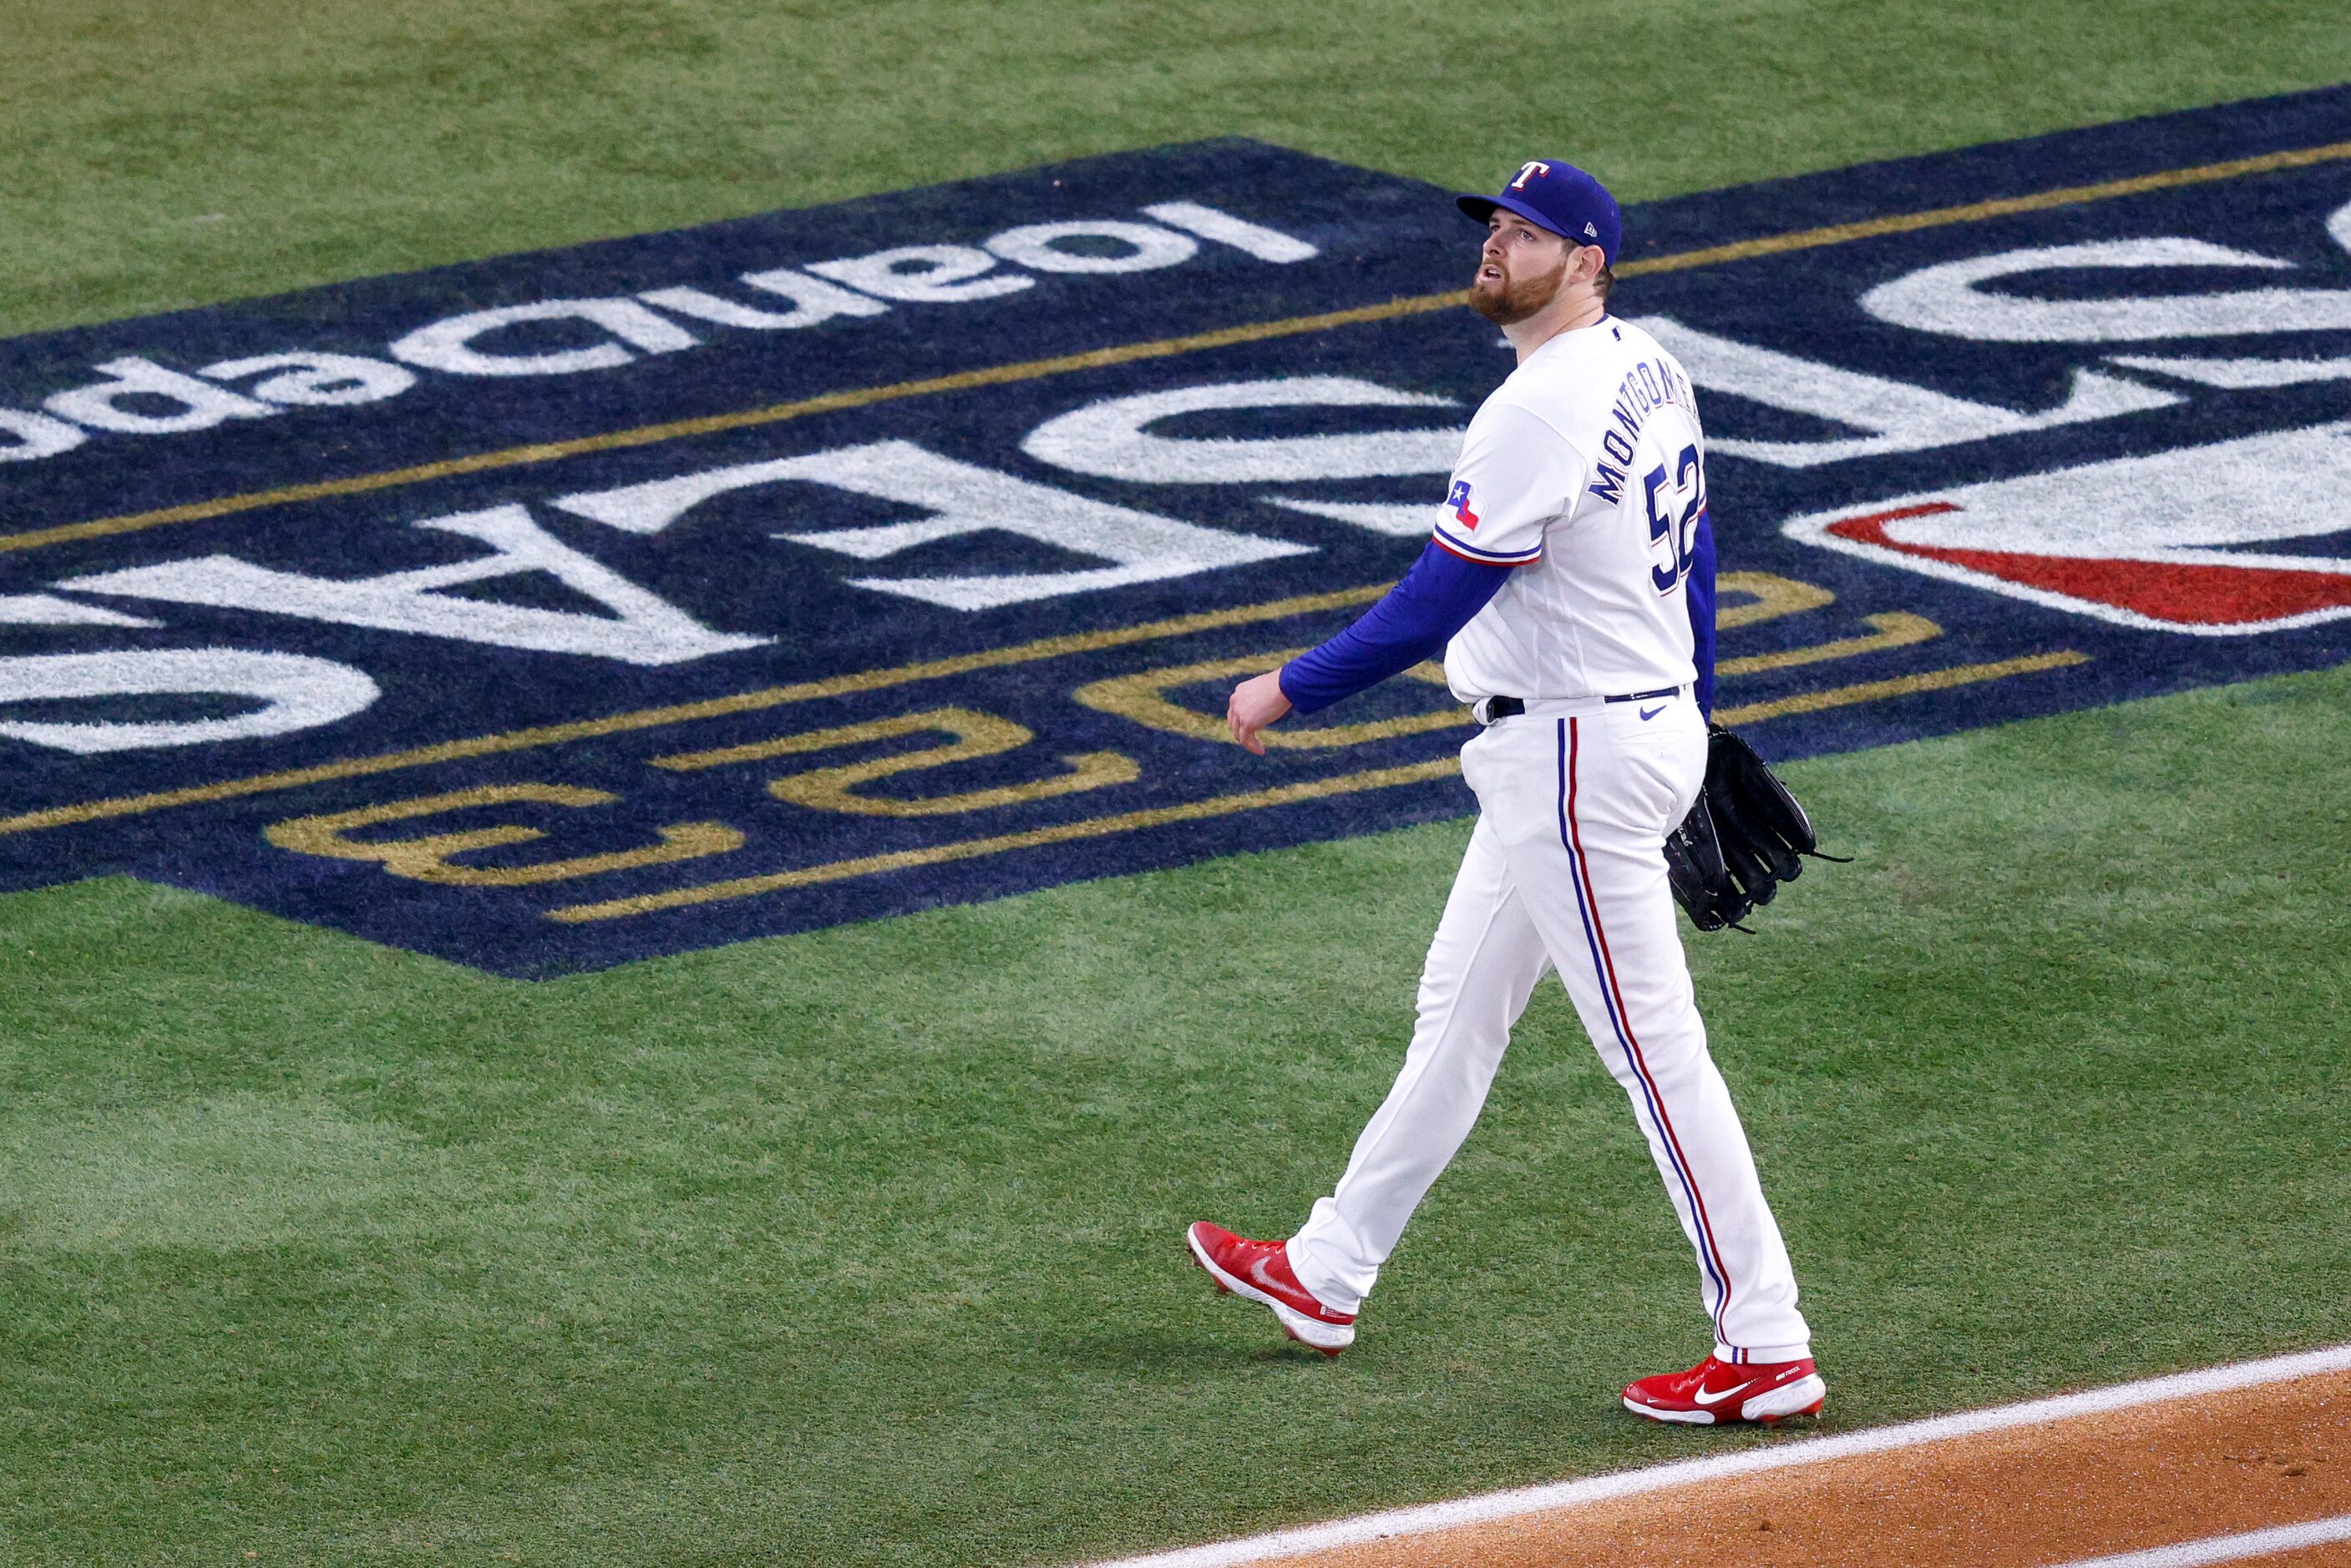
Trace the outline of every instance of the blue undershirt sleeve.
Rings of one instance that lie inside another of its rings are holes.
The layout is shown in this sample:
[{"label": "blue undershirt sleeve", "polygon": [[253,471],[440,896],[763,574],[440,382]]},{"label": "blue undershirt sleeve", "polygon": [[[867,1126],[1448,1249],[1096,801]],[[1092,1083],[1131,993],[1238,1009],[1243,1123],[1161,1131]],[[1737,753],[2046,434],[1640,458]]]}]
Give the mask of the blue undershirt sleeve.
[{"label": "blue undershirt sleeve", "polygon": [[1697,523],[1691,565],[1686,586],[1687,606],[1693,631],[1693,659],[1696,670],[1695,696],[1703,714],[1710,720],[1713,712],[1716,653],[1717,557],[1708,514],[1701,512]]},{"label": "blue undershirt sleeve", "polygon": [[1489,603],[1514,568],[1466,560],[1432,542],[1403,579],[1344,631],[1281,667],[1280,687],[1298,712],[1312,713],[1441,653],[1447,642]]}]

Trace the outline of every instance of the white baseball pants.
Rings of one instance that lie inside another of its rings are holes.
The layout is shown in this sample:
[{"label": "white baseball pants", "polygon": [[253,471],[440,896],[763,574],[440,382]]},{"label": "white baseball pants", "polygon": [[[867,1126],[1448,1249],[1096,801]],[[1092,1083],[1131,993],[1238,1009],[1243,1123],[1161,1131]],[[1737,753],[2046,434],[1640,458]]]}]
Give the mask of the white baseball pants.
[{"label": "white baseball pants", "polygon": [[1704,722],[1687,691],[1663,703],[1545,702],[1488,727],[1463,748],[1463,767],[1481,813],[1426,962],[1414,1037],[1395,1085],[1360,1137],[1343,1179],[1289,1244],[1298,1279],[1333,1311],[1358,1311],[1413,1211],[1474,1126],[1516,1023],[1545,969],[1556,968],[1606,1067],[1625,1090],[1697,1258],[1718,1357],[1741,1363],[1785,1361],[1811,1354],[1792,1269],[1727,1087],[1710,1057],[1680,941],[1661,848],[1700,790],[1707,748]]}]

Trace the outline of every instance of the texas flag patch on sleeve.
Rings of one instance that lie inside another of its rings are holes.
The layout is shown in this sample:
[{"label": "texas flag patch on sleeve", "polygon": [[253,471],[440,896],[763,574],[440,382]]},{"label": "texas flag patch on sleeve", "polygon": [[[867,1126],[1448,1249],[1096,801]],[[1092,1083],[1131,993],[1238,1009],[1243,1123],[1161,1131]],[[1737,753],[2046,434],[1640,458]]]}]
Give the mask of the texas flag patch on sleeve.
[{"label": "texas flag patch on sleeve", "polygon": [[1454,518],[1467,529],[1474,530],[1480,520],[1471,508],[1472,493],[1472,482],[1462,480],[1454,482],[1446,502]]}]

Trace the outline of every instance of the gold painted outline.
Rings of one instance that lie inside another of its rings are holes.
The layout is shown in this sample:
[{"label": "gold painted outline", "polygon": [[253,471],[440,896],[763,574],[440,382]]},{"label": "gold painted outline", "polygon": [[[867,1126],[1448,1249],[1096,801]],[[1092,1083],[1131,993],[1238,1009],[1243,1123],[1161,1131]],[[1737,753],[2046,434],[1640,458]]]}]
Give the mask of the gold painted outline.
[{"label": "gold painted outline", "polygon": [[545,918],[564,924],[581,924],[717,901],[723,901],[881,873],[984,857],[1004,852],[1102,836],[1450,776],[1460,770],[1458,755],[1421,763],[1357,773],[1088,819],[985,838],[952,842],[762,875],[728,879],[603,902],[565,906],[544,911]]},{"label": "gold painted outline", "polygon": [[[1447,291],[1335,311],[1257,323],[867,388],[852,389],[749,410],[659,423],[558,441],[526,444],[374,473],[312,483],[0,535],[0,554],[204,520],[284,504],[389,489],[445,477],[547,462],[590,452],[626,449],[929,395],[983,388],[1424,314],[1466,302],[1463,291]],[[2350,140],[2032,193],[1825,226],[1624,263],[1614,269],[1620,277],[1676,271],[2264,173],[2351,159]]]},{"label": "gold painted outline", "polygon": [[[1382,768],[995,836],[862,857],[765,874],[695,884],[655,893],[559,907],[543,911],[543,918],[562,924],[589,924],[1038,847],[1439,779],[1459,774],[1458,755],[1421,763]],[[2089,662],[2090,656],[2074,650],[2061,650],[1989,663],[1958,666],[1805,693],[1721,711],[1718,722],[1750,723],[1789,713],[1808,712],[1968,685]]]}]

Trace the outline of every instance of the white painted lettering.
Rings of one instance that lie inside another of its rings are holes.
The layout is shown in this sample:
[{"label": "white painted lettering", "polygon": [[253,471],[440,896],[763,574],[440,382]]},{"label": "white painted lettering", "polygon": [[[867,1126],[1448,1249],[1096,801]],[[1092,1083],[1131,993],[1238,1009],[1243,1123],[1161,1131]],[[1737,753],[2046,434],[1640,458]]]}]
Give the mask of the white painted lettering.
[{"label": "white painted lettering", "polygon": [[[419,522],[416,527],[469,537],[491,545],[493,554],[468,561],[355,579],[335,579],[266,568],[233,556],[213,556],[74,579],[59,586],[77,591],[243,609],[503,647],[587,656],[646,666],[667,665],[768,643],[769,638],[717,633],[544,531],[519,504]],[[530,573],[545,573],[612,612],[610,617],[450,596],[435,590]]]},{"label": "white painted lettering", "polygon": [[1269,504],[1300,513],[1341,522],[1383,535],[1426,540],[1437,521],[1443,515],[1435,502],[1400,503],[1327,502],[1271,495],[1261,498]]},{"label": "white painted lettering", "polygon": [[268,371],[279,371],[248,389],[252,396],[273,403],[298,406],[355,406],[386,400],[406,391],[415,384],[416,376],[402,367],[375,358],[331,353],[299,351],[220,361],[202,368],[199,374],[217,379],[235,380]]},{"label": "white painted lettering", "polygon": [[[2110,362],[2124,368],[2231,389],[2252,389],[2351,379],[2351,357],[2296,358],[2278,358],[2114,357]],[[2329,237],[2346,251],[2351,251],[2351,202],[2330,213],[2325,224]]]},{"label": "white painted lettering", "polygon": [[47,594],[0,595],[0,625],[54,626],[90,625],[135,628],[156,628],[161,622],[75,602]]},{"label": "white painted lettering", "polygon": [[1181,201],[1154,204],[1142,209],[1145,214],[1165,223],[1238,249],[1259,260],[1284,265],[1311,258],[1320,254],[1317,247],[1295,237],[1199,203]]},{"label": "white painted lettering", "polygon": [[87,433],[76,425],[44,414],[11,409],[0,409],[0,434],[11,438],[0,446],[0,462],[33,461],[56,455],[81,445],[88,438]]},{"label": "white painted lettering", "polygon": [[[138,356],[107,361],[95,369],[112,379],[89,387],[72,389],[46,399],[44,407],[60,418],[96,429],[126,433],[169,433],[210,428],[230,420],[266,417],[280,410]],[[178,405],[171,413],[146,411],[158,402]]]},{"label": "white painted lettering", "polygon": [[[1156,225],[1118,221],[1073,221],[1025,225],[1004,231],[985,242],[986,249],[1009,261],[1044,273],[1105,274],[1151,270],[1180,264],[1197,253],[1197,242],[1189,235]],[[1110,242],[1123,248],[1123,254],[1107,254],[1062,249],[1065,242],[1087,239]]]},{"label": "white painted lettering", "polygon": [[1193,524],[1104,503],[938,456],[909,441],[887,441],[799,457],[725,467],[647,483],[559,497],[552,504],[631,532],[650,535],[668,527],[695,505],[719,494],[783,481],[814,483],[926,510],[932,515],[906,523],[776,535],[867,561],[880,560],[917,545],[986,532],[1008,533],[1113,563],[1108,567],[1055,572],[852,580],[856,587],[966,610],[979,610],[1308,553],[1311,546]]},{"label": "white painted lettering", "polygon": [[863,317],[884,313],[887,305],[790,269],[774,269],[745,275],[744,281],[767,292],[784,296],[791,301],[791,308],[780,311],[757,308],[693,287],[672,287],[643,292],[637,297],[674,313],[725,326],[755,330],[799,329],[839,317]]},{"label": "white painted lettering", "polygon": [[885,314],[890,307],[883,302],[786,266],[744,274],[740,281],[753,287],[789,298],[811,315],[811,323],[834,316],[866,317]]},{"label": "white painted lettering", "polygon": [[376,683],[360,670],[333,661],[289,653],[210,648],[0,658],[0,704],[154,695],[228,696],[255,700],[262,706],[237,715],[172,722],[0,721],[0,735],[50,748],[85,754],[272,737],[330,723],[363,711],[381,695]]},{"label": "white painted lettering", "polygon": [[2351,328],[2351,291],[2273,289],[2104,299],[2043,299],[1985,291],[1980,286],[2001,279],[2056,269],[2218,267],[2289,270],[2292,263],[2182,236],[2094,242],[2017,250],[1928,266],[1872,289],[1861,297],[1862,307],[1878,319],[1922,331],[1982,341],[2016,342],[2101,342]]},{"label": "white painted lettering", "polygon": [[2331,380],[2351,379],[2351,357],[2308,359],[2142,357],[2116,355],[2110,362],[2124,368],[2231,389],[2273,388]]},{"label": "white painted lettering", "polygon": [[[622,342],[649,353],[674,352],[696,347],[699,338],[630,298],[543,301],[473,312],[434,323],[406,335],[390,347],[392,356],[413,366],[467,376],[501,377],[566,374],[616,368],[632,362],[636,357]],[[538,322],[585,320],[622,341],[530,354],[496,354],[475,346],[476,338],[517,326]]]},{"label": "white painted lettering", "polygon": [[1025,274],[1000,273],[983,277],[997,268],[997,258],[983,250],[965,245],[938,244],[899,247],[853,258],[810,264],[806,270],[884,299],[923,303],[953,303],[1001,296],[1031,287],[1036,279]]},{"label": "white painted lettering", "polygon": [[1022,451],[1040,461],[1077,472],[1144,483],[1294,483],[1299,481],[1449,472],[1459,453],[1462,431],[1458,427],[1261,439],[1165,436],[1152,432],[1151,424],[1180,415],[1221,410],[1308,407],[1457,408],[1448,397],[1401,391],[1349,377],[1302,377],[1210,384],[1104,400],[1049,420],[1022,442]]},{"label": "white painted lettering", "polygon": [[1662,316],[1635,321],[1682,361],[1692,381],[1710,389],[1870,431],[1868,435],[1805,441],[1709,440],[1708,451],[1800,470],[1858,457],[1920,451],[1998,436],[2053,428],[2177,404],[2181,397],[2089,370],[2076,371],[2066,400],[2053,409],[2030,414],[1949,396],[1913,384],[1858,372],[1718,337]]}]

